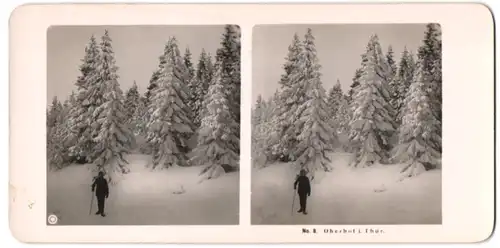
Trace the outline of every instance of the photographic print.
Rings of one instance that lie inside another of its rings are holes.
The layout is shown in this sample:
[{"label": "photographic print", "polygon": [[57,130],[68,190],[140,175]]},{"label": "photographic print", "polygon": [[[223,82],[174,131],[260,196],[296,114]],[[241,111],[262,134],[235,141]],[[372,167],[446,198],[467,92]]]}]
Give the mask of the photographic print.
[{"label": "photographic print", "polygon": [[239,223],[240,77],[240,28],[236,25],[201,26],[51,26],[47,32],[47,104],[47,225],[234,225]]},{"label": "photographic print", "polygon": [[468,243],[488,240],[494,229],[494,112],[494,21],[488,6],[471,3],[439,4],[406,3],[402,4],[29,4],[17,7],[11,14],[9,26],[9,226],[13,236],[23,243],[281,244],[327,243]]},{"label": "photographic print", "polygon": [[440,25],[435,23],[417,24],[258,25],[253,30],[253,50],[252,159],[252,224],[279,225],[324,225],[441,224],[442,218],[441,182],[442,124],[442,50]]}]

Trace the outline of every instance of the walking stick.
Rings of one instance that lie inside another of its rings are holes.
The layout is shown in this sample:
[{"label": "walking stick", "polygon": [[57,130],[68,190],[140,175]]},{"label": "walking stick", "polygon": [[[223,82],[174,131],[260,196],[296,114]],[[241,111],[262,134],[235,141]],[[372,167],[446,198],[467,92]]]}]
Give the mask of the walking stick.
[{"label": "walking stick", "polygon": [[[89,215],[91,215],[93,203],[94,195],[94,191],[92,187],[91,194],[91,199],[89,211]],[[93,178],[93,183],[95,183],[96,177]]]},{"label": "walking stick", "polygon": [[93,203],[94,195],[93,193],[95,192],[91,191],[91,200],[89,212],[89,215],[91,215]]},{"label": "walking stick", "polygon": [[293,198],[291,211],[291,215],[293,216],[294,208],[295,197],[296,195],[295,188],[293,191]]}]

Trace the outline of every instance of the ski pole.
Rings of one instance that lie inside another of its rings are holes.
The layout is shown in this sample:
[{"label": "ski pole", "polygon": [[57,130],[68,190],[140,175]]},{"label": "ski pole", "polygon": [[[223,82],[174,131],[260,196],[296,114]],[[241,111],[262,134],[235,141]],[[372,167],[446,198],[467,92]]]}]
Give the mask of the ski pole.
[{"label": "ski pole", "polygon": [[93,203],[94,195],[93,193],[95,192],[91,191],[91,200],[89,212],[89,215],[91,215]]},{"label": "ski pole", "polygon": [[291,211],[291,215],[293,215],[294,209],[295,195],[296,195],[295,190],[294,188],[293,193],[293,198]]}]

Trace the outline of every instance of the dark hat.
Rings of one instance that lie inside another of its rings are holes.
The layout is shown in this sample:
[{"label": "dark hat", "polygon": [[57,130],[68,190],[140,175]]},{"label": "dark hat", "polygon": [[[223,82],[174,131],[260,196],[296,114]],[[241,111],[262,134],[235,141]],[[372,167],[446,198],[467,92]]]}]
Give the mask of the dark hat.
[{"label": "dark hat", "polygon": [[104,172],[103,171],[99,171],[98,175],[100,176],[104,176]]}]

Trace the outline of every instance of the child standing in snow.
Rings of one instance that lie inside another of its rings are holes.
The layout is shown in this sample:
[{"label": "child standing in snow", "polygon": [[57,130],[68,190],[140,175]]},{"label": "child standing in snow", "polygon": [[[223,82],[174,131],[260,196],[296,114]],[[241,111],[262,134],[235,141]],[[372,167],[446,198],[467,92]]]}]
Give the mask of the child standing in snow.
[{"label": "child standing in snow", "polygon": [[104,209],[105,203],[105,199],[107,199],[109,195],[109,189],[107,180],[104,178],[104,174],[101,170],[98,174],[98,176],[94,178],[94,181],[92,185],[92,192],[95,192],[96,198],[97,196],[98,206],[98,211],[94,214],[98,215],[105,216]]},{"label": "child standing in snow", "polygon": [[[307,213],[306,209],[307,201],[307,197],[310,196],[311,192],[310,181],[308,177],[306,175],[306,170],[302,169],[299,174],[294,183],[294,189],[298,191],[297,192],[299,196],[300,205],[300,209],[298,210],[299,214],[301,211],[305,216]],[[298,184],[298,188],[297,190],[297,186]]]}]

